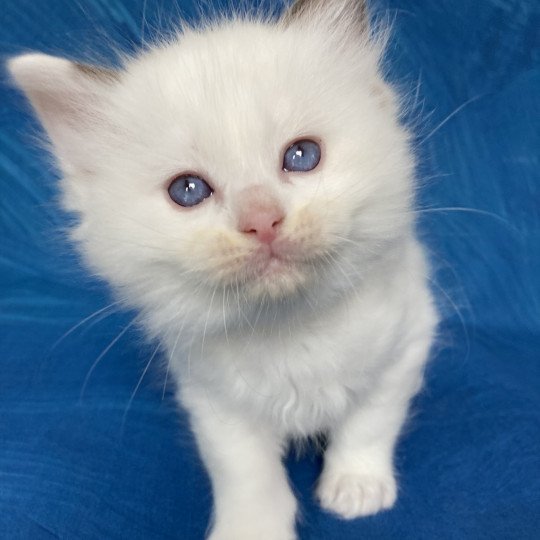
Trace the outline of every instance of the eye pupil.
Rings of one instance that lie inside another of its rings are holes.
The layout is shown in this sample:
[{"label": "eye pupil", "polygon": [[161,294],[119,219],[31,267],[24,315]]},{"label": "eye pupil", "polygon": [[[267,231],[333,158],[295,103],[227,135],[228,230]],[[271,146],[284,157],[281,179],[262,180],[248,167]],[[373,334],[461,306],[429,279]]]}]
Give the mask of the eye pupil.
[{"label": "eye pupil", "polygon": [[319,144],[312,140],[307,139],[298,141],[292,144],[286,151],[283,158],[283,170],[287,172],[305,172],[313,170],[319,164],[321,156],[321,150]]},{"label": "eye pupil", "polygon": [[171,199],[177,204],[184,207],[189,207],[198,205],[205,199],[211,196],[213,192],[213,190],[207,182],[203,179],[194,175],[187,174],[176,177],[171,183],[168,189],[168,192]]}]

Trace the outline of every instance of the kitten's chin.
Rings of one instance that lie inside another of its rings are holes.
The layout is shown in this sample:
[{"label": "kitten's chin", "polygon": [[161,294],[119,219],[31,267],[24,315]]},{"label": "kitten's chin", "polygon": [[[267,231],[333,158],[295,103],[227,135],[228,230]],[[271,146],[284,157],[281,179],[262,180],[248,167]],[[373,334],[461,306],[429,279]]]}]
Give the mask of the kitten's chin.
[{"label": "kitten's chin", "polygon": [[308,277],[305,271],[296,263],[275,256],[271,256],[264,260],[260,260],[253,266],[251,279],[247,280],[246,285],[247,292],[254,298],[268,297],[277,299],[292,295],[300,288],[306,284]]}]

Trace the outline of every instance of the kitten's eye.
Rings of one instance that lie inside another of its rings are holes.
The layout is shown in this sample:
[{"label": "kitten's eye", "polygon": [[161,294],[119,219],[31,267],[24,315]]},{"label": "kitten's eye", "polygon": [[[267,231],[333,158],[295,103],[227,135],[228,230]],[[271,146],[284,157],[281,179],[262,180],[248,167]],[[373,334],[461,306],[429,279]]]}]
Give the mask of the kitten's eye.
[{"label": "kitten's eye", "polygon": [[213,190],[205,180],[196,176],[188,174],[184,174],[174,179],[171,183],[168,189],[169,195],[174,202],[183,207],[190,207],[198,205],[205,199],[211,196],[213,192]]},{"label": "kitten's eye", "polygon": [[283,162],[283,170],[288,172],[291,171],[302,171],[304,172],[312,170],[319,164],[321,157],[321,150],[319,145],[314,141],[306,139],[294,142],[285,152]]}]

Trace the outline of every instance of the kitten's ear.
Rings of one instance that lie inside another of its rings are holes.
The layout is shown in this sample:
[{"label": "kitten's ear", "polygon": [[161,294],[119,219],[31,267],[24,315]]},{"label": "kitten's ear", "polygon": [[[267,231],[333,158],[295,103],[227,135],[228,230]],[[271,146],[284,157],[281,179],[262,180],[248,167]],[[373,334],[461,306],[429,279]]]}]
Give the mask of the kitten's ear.
[{"label": "kitten's ear", "polygon": [[31,103],[49,136],[54,146],[57,156],[63,164],[68,164],[82,152],[81,143],[85,138],[105,121],[104,105],[111,88],[119,78],[115,71],[79,64],[65,59],[43,54],[27,54],[11,59],[8,63],[8,68],[16,83],[24,92]]},{"label": "kitten's ear", "polygon": [[322,22],[332,27],[343,25],[350,27],[356,27],[357,30],[363,32],[369,29],[369,20],[365,0],[295,0],[285,12],[282,19],[287,26],[296,22],[304,23],[317,22]]}]

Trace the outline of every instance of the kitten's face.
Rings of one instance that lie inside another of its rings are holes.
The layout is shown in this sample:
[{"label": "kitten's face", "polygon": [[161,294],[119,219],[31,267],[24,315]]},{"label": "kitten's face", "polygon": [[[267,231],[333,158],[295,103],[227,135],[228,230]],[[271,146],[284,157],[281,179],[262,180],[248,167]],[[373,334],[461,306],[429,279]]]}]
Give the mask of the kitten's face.
[{"label": "kitten's face", "polygon": [[84,134],[71,137],[78,150],[61,158],[66,174],[66,204],[81,214],[82,224],[76,235],[83,242],[91,264],[112,281],[120,285],[135,283],[144,275],[145,282],[176,292],[231,289],[254,301],[263,297],[282,298],[313,287],[327,287],[357,279],[367,261],[403,232],[410,201],[412,165],[405,132],[398,125],[393,95],[377,72],[378,53],[358,36],[347,39],[321,35],[321,26],[303,24],[271,25],[247,22],[231,23],[204,33],[187,32],[178,42],[158,48],[129,63],[116,81],[93,80],[97,102]]}]

